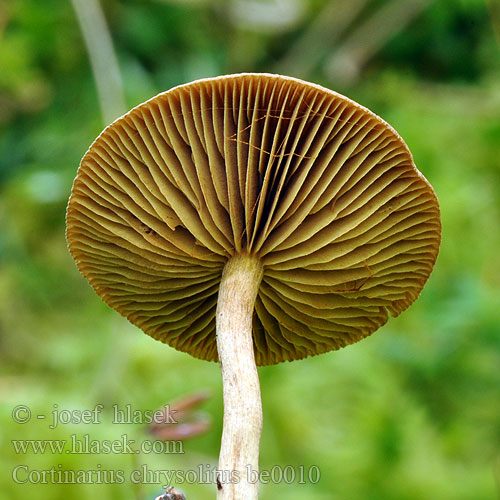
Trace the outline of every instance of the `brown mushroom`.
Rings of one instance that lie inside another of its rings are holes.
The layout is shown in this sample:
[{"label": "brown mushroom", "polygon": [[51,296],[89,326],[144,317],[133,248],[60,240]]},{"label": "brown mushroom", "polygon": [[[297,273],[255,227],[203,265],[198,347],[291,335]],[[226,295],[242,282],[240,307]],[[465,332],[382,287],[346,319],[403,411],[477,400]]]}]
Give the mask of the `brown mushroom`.
[{"label": "brown mushroom", "polygon": [[103,300],[151,336],[201,359],[221,361],[224,398],[224,425],[219,465],[221,471],[218,498],[257,499],[257,485],[248,482],[247,466],[257,471],[262,414],[257,366],[289,361],[338,349],[368,336],[416,300],[436,261],[441,228],[438,201],[431,186],[416,168],[406,144],[390,126],[366,108],[330,90],[292,78],[266,74],[241,74],[197,81],[165,92],[137,107],[106,128],[83,157],[67,210],[67,240],[79,268]]}]

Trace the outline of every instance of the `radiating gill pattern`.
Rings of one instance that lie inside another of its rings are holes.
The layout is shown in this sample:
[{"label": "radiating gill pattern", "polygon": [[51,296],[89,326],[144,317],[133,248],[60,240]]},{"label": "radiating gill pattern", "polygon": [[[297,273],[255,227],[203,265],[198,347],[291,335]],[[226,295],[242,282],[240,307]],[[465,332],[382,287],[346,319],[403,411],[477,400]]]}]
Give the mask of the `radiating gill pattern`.
[{"label": "radiating gill pattern", "polygon": [[255,306],[254,325],[255,358],[258,365],[298,359],[340,348],[362,339],[409,306],[417,298],[434,265],[440,242],[439,206],[433,190],[414,165],[408,149],[397,133],[377,116],[347,98],[317,86],[286,77],[245,74],[199,81],[168,91],[135,108],[104,130],[82,159],[67,211],[67,240],[80,270],[103,300],[151,336],[202,359],[216,360],[215,315],[218,288],[224,264],[233,254],[244,253],[257,254],[264,264],[264,275]]}]

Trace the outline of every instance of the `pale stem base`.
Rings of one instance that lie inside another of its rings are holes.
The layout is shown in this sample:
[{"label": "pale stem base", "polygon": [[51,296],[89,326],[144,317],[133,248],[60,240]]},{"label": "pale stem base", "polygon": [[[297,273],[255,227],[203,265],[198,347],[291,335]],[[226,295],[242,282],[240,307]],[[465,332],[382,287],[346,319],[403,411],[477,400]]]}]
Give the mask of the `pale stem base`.
[{"label": "pale stem base", "polygon": [[259,448],[262,425],[262,409],[259,380],[254,355],[254,348],[252,336],[252,323],[255,301],[262,276],[262,266],[257,258],[249,255],[239,255],[230,259],[224,269],[219,291],[216,319],[217,345],[223,380],[223,390],[224,408],[223,429],[218,467],[219,475],[217,500],[256,500],[258,496],[258,482],[254,480],[258,471]]}]

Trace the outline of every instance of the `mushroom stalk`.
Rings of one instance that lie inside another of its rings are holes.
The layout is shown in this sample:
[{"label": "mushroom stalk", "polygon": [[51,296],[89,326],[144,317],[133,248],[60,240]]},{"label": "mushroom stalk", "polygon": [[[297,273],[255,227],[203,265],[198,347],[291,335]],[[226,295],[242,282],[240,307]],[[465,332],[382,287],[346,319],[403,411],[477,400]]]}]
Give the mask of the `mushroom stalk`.
[{"label": "mushroom stalk", "polygon": [[262,425],[262,409],[259,380],[254,355],[254,348],[252,334],[252,320],[257,293],[262,277],[262,265],[256,256],[246,255],[236,255],[228,261],[224,269],[219,291],[216,319],[217,345],[223,380],[223,394],[224,406],[223,429],[218,468],[217,500],[256,500],[258,496],[258,482],[256,478],[258,471],[259,447]]}]

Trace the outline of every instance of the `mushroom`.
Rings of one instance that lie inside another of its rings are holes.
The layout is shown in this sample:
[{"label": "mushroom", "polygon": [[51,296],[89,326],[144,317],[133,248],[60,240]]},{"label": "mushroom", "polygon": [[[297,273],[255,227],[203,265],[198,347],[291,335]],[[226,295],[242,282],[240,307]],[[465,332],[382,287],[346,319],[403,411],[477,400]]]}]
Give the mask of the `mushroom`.
[{"label": "mushroom", "polygon": [[201,80],[171,89],[134,108],[105,129],[82,158],[67,210],[67,242],[77,265],[101,298],[150,336],[201,359],[220,362],[223,380],[224,418],[218,473],[218,499],[257,499],[257,488],[247,471],[257,471],[262,414],[257,366],[301,359],[341,348],[365,338],[412,304],[419,295],[435,263],[439,247],[441,228],[438,202],[432,187],[416,168],[409,149],[393,128],[369,110],[331,90],[292,78],[267,74],[241,74]]}]

